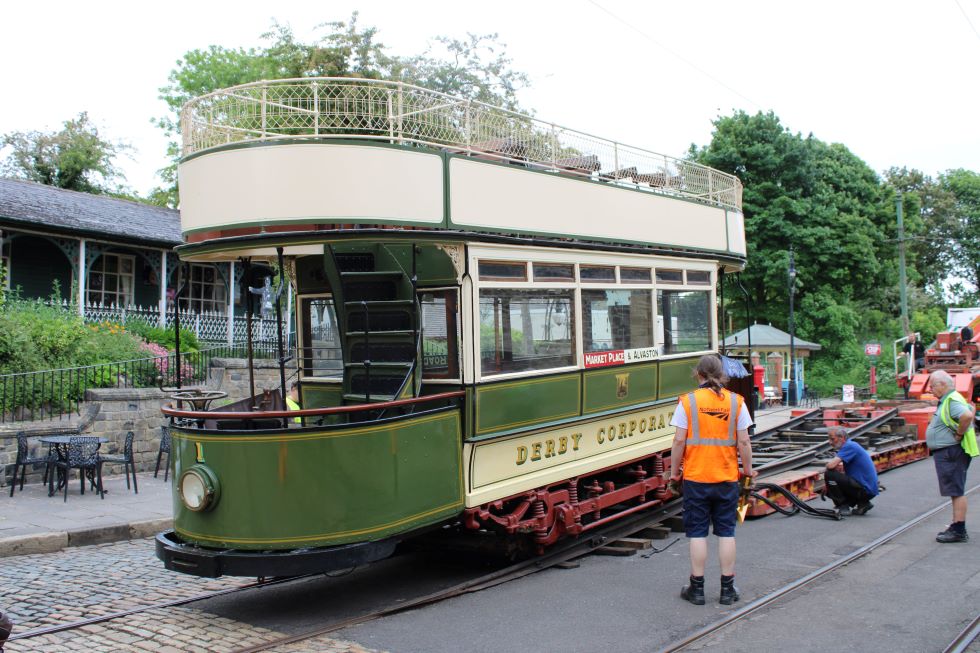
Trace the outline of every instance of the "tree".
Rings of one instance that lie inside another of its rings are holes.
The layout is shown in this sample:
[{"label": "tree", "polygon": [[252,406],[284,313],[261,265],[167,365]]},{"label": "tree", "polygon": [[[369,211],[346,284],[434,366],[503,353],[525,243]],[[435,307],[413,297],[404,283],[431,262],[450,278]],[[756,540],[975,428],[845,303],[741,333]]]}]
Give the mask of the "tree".
[{"label": "tree", "polygon": [[[889,247],[882,225],[884,218],[883,194],[874,171],[841,144],[827,144],[813,137],[789,132],[772,112],[752,115],[741,112],[716,120],[711,143],[701,148],[691,147],[690,155],[703,164],[738,175],[744,184],[743,203],[749,261],[741,277],[751,296],[751,311],[759,321],[768,321],[786,327],[788,320],[788,251],[792,245],[796,252],[798,314],[796,331],[801,337],[822,343],[832,356],[855,342],[862,303],[882,304],[879,288],[887,287],[889,267],[882,265],[882,256]],[[736,296],[733,305],[742,301]],[[736,315],[744,314],[736,307]]]},{"label": "tree", "polygon": [[946,223],[948,230],[940,235],[945,239],[937,247],[949,258],[951,270],[972,284],[971,299],[975,299],[980,292],[980,174],[962,169],[947,171],[939,176],[939,188],[950,194],[953,200],[949,217]]},{"label": "tree", "polygon": [[216,46],[187,52],[169,76],[169,84],[160,89],[161,97],[171,109],[171,115],[155,121],[173,140],[167,149],[173,163],[160,172],[168,186],[156,189],[151,196],[176,206],[176,173],[180,152],[177,140],[179,133],[178,111],[188,100],[219,89],[260,80],[312,77],[349,77],[403,81],[446,93],[487,102],[514,110],[519,109],[515,93],[527,84],[527,76],[512,69],[497,35],[469,35],[463,41],[440,37],[435,40],[448,52],[448,60],[435,56],[431,50],[413,57],[401,57],[390,54],[384,44],[378,41],[376,28],[360,28],[356,10],[349,20],[324,23],[317,28],[325,34],[311,44],[298,41],[290,27],[274,22],[269,32],[261,36],[267,45],[257,49],[228,49]]},{"label": "tree", "polygon": [[67,189],[98,194],[109,194],[124,191],[118,182],[125,180],[123,174],[115,167],[114,160],[121,153],[129,149],[127,145],[106,140],[100,134],[98,129],[90,120],[86,112],[82,112],[76,118],[64,122],[62,131],[47,133],[35,131],[27,132],[12,132],[4,135],[0,144],[4,148],[11,147],[11,152],[0,165],[0,174]]}]

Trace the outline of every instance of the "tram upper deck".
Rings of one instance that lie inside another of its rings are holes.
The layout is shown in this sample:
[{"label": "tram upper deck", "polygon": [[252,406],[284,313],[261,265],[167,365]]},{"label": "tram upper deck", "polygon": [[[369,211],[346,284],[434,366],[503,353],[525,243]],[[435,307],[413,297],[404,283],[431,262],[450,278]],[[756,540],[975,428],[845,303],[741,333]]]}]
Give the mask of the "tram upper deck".
[{"label": "tram upper deck", "polygon": [[743,267],[746,253],[740,182],[736,177],[701,165],[608,140],[470,100],[456,98],[403,83],[361,79],[321,78],[258,82],[218,91],[190,101],[182,111],[183,157],[179,166],[182,229],[187,243],[179,252],[184,260],[232,260],[242,257],[274,257],[276,246],[284,246],[286,256],[315,253],[319,246],[295,237],[298,232],[344,231],[355,226],[453,232],[468,240],[477,235],[582,243],[697,255],[716,260],[729,272]]}]

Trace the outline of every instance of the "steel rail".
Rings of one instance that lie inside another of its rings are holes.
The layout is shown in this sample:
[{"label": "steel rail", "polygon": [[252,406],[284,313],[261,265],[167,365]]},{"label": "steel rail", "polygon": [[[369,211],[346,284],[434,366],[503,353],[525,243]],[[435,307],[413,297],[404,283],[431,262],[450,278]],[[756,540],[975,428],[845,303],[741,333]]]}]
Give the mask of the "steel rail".
[{"label": "steel rail", "polygon": [[298,576],[267,581],[262,580],[236,587],[213,591],[179,599],[175,599],[92,617],[77,621],[38,628],[20,633],[12,634],[7,641],[26,639],[71,630],[156,609],[181,606],[186,604],[235,593],[246,590],[283,584],[319,574],[309,574],[302,576]]},{"label": "steel rail", "polygon": [[336,622],[300,633],[283,637],[279,639],[236,650],[232,653],[257,653],[317,637],[345,628],[450,599],[459,596],[484,590],[550,568],[603,546],[610,540],[626,536],[680,513],[682,509],[681,500],[673,500],[663,504],[660,508],[622,520],[590,536],[572,540],[555,548],[542,556],[523,561],[514,565],[421,597],[394,605],[363,615]]},{"label": "steel rail", "polygon": [[[924,512],[851,553],[773,591],[755,600],[728,616],[695,632],[679,642],[675,642],[662,649],[658,653],[670,653],[683,650],[730,625],[747,617],[787,595],[812,583],[835,570],[864,556],[909,530],[929,518],[948,508],[948,501]],[[965,495],[971,494],[980,488],[980,483],[967,491]],[[957,637],[958,642],[962,637]]]},{"label": "steel rail", "polygon": [[973,642],[980,634],[980,616],[977,616],[964,630],[960,632],[942,653],[966,653]]}]

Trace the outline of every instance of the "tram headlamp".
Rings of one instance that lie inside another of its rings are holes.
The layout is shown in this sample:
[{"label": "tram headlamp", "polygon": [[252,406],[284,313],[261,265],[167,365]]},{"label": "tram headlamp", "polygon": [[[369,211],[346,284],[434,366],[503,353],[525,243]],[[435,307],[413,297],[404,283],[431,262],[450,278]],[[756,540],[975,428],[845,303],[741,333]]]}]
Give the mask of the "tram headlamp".
[{"label": "tram headlamp", "polygon": [[201,512],[209,510],[216,504],[220,495],[220,489],[217,478],[213,471],[203,465],[194,465],[182,473],[178,482],[178,489],[182,503],[188,509],[195,512]]}]

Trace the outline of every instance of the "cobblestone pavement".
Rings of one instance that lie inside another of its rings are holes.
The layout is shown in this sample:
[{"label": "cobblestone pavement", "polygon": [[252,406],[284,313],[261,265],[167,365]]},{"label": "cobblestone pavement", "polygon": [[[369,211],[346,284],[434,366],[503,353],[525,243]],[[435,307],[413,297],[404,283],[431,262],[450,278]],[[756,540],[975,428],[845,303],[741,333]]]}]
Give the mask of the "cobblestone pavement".
[{"label": "cobblestone pavement", "polygon": [[[190,597],[202,593],[241,586],[255,581],[249,578],[204,579],[166,571],[155,556],[153,538],[71,549],[55,553],[4,558],[0,564],[0,597],[15,624],[15,634],[42,627],[73,622],[170,600]],[[112,653],[142,653],[227,652],[280,638],[284,634],[217,616],[187,606],[155,609],[78,629],[7,643],[6,653],[85,651]],[[278,653],[309,651],[329,653],[370,653],[355,643],[321,638],[277,648]]]}]

